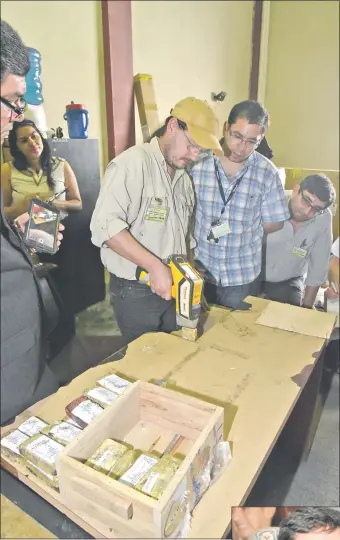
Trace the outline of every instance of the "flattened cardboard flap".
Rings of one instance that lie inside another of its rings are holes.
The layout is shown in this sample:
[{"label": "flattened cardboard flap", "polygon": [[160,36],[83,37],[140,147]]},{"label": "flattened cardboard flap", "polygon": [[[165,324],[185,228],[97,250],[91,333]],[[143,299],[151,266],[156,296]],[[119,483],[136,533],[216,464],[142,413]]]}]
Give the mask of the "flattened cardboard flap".
[{"label": "flattened cardboard flap", "polygon": [[336,322],[336,316],[330,313],[321,312],[313,310],[276,302],[270,302],[255,322],[261,325],[315,337],[326,339],[330,337]]}]

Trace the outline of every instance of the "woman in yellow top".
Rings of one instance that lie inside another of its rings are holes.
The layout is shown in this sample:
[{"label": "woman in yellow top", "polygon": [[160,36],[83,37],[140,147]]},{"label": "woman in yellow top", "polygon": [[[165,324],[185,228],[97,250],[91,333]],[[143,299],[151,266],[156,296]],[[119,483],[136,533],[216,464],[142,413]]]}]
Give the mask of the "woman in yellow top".
[{"label": "woman in yellow top", "polygon": [[14,122],[8,138],[11,153],[13,160],[4,164],[1,169],[1,184],[3,192],[4,213],[10,221],[28,211],[31,199],[36,197],[46,201],[67,189],[64,193],[53,200],[52,205],[64,215],[71,211],[78,211],[82,209],[82,203],[76,178],[74,173],[68,162],[61,158],[51,156],[51,151],[46,140],[32,121],[26,119],[22,122]]}]

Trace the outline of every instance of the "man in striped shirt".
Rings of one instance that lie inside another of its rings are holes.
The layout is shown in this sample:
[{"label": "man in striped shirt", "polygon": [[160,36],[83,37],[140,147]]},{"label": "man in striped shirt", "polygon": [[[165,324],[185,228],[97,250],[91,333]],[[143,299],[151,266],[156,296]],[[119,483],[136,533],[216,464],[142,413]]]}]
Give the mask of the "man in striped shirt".
[{"label": "man in striped shirt", "polygon": [[224,127],[224,137],[223,142],[224,156],[218,158],[213,154],[193,167],[191,172],[196,194],[196,208],[194,230],[194,235],[197,245],[194,251],[194,258],[197,268],[205,279],[205,296],[208,302],[215,303],[235,309],[246,309],[249,305],[242,301],[249,295],[254,295],[258,293],[263,236],[281,229],[285,220],[289,218],[289,213],[283,187],[277,169],[273,163],[255,151],[262,140],[268,125],[268,113],[260,103],[253,101],[244,101],[234,106]]}]

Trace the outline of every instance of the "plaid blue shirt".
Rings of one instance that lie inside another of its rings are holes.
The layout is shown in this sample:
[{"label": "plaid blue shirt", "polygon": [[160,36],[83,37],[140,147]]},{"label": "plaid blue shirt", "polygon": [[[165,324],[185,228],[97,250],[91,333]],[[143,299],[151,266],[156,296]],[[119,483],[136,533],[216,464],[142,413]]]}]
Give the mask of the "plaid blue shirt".
[{"label": "plaid blue shirt", "polygon": [[[261,256],[263,233],[263,222],[280,222],[289,219],[289,212],[283,187],[276,167],[267,159],[257,152],[253,152],[247,160],[242,168],[233,178],[233,183],[229,182],[217,157],[210,156],[193,167],[190,173],[194,183],[196,195],[196,206],[194,235],[197,245],[194,251],[194,257],[199,271],[206,281],[223,286],[236,286],[246,284],[255,280],[261,271]],[[226,201],[235,182],[242,177],[234,195],[227,205],[220,223],[229,223],[230,233],[220,238],[218,244],[211,240],[207,240],[213,222],[219,219],[224,206],[218,185],[214,164],[216,158]]]}]

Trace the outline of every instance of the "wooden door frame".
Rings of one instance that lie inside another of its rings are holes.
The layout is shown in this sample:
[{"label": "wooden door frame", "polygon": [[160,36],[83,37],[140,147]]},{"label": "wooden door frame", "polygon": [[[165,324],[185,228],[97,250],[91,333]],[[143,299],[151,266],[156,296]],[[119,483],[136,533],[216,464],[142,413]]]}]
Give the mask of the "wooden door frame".
[{"label": "wooden door frame", "polygon": [[108,156],[110,160],[135,144],[134,94],[133,83],[133,62],[132,27],[131,0],[101,0],[103,33],[104,67],[106,99],[106,110],[108,141]]},{"label": "wooden door frame", "polygon": [[249,93],[249,99],[254,100],[258,99],[259,78],[260,60],[261,45],[262,23],[263,4],[262,0],[255,0],[254,3],[253,21],[252,34],[252,58],[250,78]]}]

